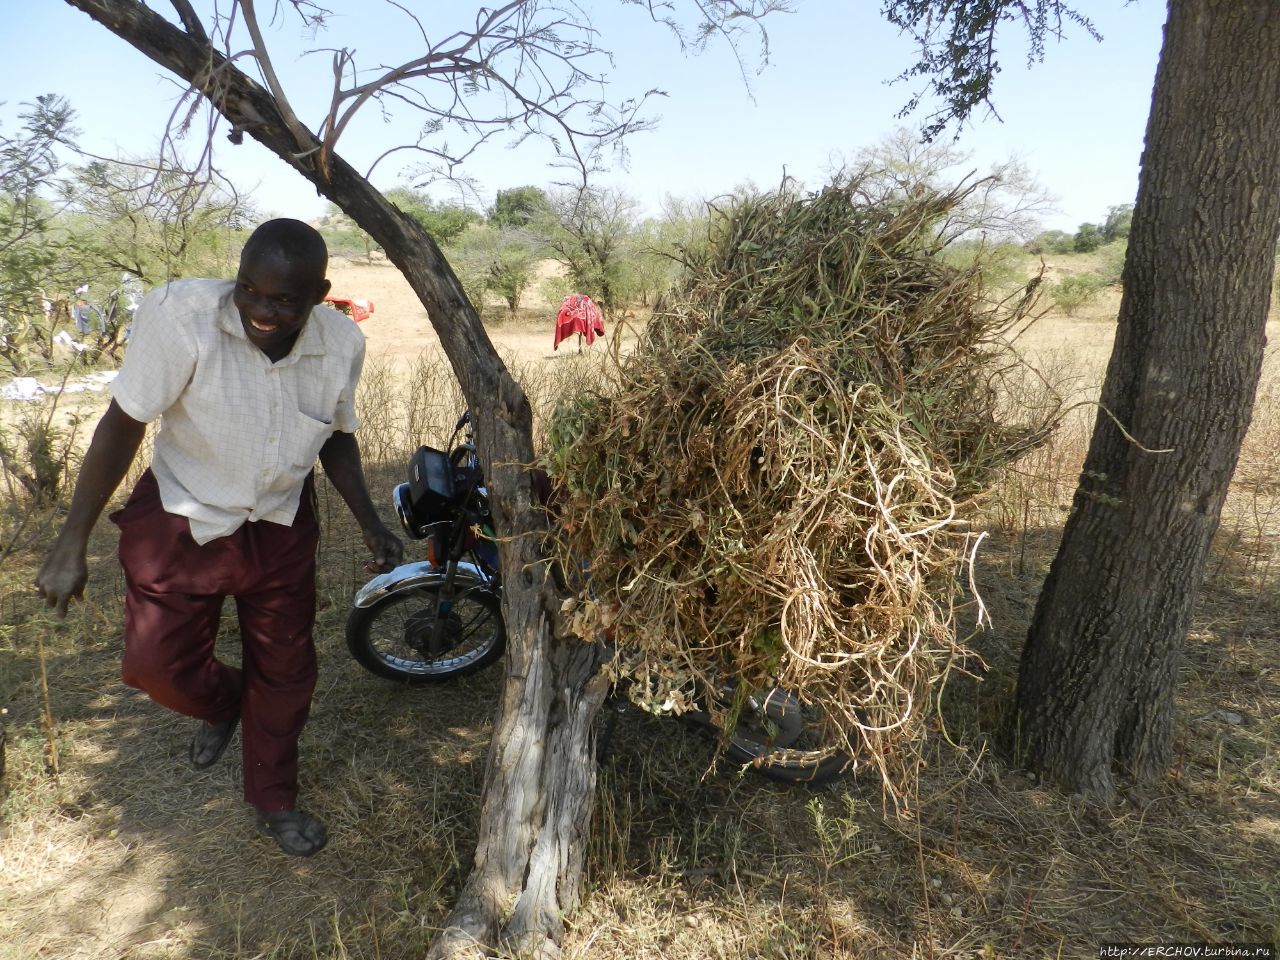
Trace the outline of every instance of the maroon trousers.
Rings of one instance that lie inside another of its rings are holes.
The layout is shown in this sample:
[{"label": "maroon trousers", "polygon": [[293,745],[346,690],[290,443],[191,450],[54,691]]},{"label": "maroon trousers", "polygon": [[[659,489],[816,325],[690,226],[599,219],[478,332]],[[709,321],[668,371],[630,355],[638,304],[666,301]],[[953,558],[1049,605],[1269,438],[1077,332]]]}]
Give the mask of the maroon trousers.
[{"label": "maroon trousers", "polygon": [[[148,469],[123,508],[110,517],[121,529],[119,556],[126,576],[124,682],[147,693],[153,700],[176,711],[216,724],[240,714],[243,744],[244,798],[264,813],[296,808],[299,736],[307,718],[318,672],[312,634],[315,611],[315,573],[318,536],[312,479],[308,477],[292,527],[263,521],[247,522],[232,534],[200,546],[192,539],[188,519],[164,511],[156,480]],[[223,603],[227,595],[235,598],[243,651],[240,670],[216,660],[213,652]]]}]

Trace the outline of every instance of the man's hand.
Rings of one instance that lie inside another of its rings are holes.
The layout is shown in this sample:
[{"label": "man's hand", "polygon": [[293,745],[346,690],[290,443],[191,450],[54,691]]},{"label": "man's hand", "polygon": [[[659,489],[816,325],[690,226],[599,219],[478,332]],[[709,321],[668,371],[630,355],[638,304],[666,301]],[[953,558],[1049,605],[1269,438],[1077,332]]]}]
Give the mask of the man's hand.
[{"label": "man's hand", "polygon": [[400,564],[403,558],[403,544],[386,526],[379,523],[363,531],[364,541],[374,558],[366,564],[366,571],[371,572],[388,572]]},{"label": "man's hand", "polygon": [[36,578],[35,585],[49,607],[55,608],[58,618],[65,618],[70,599],[82,597],[87,580],[87,566],[84,549],[67,548],[61,544],[56,545],[42,565]]}]

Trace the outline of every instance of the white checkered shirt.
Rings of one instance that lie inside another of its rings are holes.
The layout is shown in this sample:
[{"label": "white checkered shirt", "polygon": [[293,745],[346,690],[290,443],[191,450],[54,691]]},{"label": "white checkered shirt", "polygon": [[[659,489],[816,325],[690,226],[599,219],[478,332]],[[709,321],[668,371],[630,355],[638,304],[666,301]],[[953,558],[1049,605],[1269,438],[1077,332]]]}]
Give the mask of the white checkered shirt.
[{"label": "white checkered shirt", "polygon": [[151,464],[166,511],[189,517],[193,539],[202,544],[235,531],[247,520],[292,524],[302,486],[325,441],[336,431],[354,432],[358,425],[353,399],[364,357],[364,338],[354,322],[334,309],[316,306],[290,353],[276,364],[248,340],[232,300],[233,281],[177,280],[150,293],[139,306],[123,365],[110,390],[122,411],[144,423],[162,418]]}]

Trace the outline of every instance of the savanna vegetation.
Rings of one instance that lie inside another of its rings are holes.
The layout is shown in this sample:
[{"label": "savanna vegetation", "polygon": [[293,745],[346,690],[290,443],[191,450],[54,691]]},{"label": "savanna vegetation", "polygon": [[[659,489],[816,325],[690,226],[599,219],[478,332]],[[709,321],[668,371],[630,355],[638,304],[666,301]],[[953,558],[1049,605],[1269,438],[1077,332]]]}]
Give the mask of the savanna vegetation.
[{"label": "savanna vegetation", "polygon": [[[644,234],[625,195],[588,189],[514,196],[485,215],[413,195],[382,196],[334,154],[340,95],[321,139],[299,124],[273,74],[268,93],[223,59],[184,2],[178,27],[125,0],[71,0],[200,89],[231,120],[289,161],[366,232],[365,260],[379,244],[426,307],[463,394],[438,400],[442,378],[424,360],[403,395],[372,367],[363,402],[381,463],[430,432],[428,410],[475,411],[504,541],[511,648],[501,693],[477,680],[433,715],[380,713],[354,731],[351,716],[389,704],[338,670],[317,703],[317,770],[329,822],[349,824],[351,859],[289,874],[208,825],[228,791],[167,795],[153,787],[157,737],[182,738],[111,681],[116,589],[108,582],[65,628],[50,622],[18,588],[12,592],[15,711],[14,859],[67,879],[49,866],[90,848],[103,856],[87,884],[31,884],[14,902],[58,914],[56,887],[128,931],[104,951],[181,956],[477,956],[498,942],[510,953],[637,956],[1093,955],[1100,940],[1275,940],[1276,835],[1271,586],[1273,387],[1262,344],[1275,257],[1274,186],[1248,157],[1274,138],[1275,27],[1250,30],[1218,0],[1173,4],[1113,324],[1106,251],[1121,241],[1122,215],[1079,227],[1062,255],[1042,236],[1029,264],[999,233],[951,236],[949,270],[979,277],[978,293],[1029,310],[1048,280],[1059,324],[1091,358],[1066,357],[1030,330],[1010,331],[1032,366],[986,386],[996,405],[1079,404],[987,493],[971,522],[986,541],[968,584],[972,659],[937,693],[896,810],[884,804],[885,781],[862,774],[798,800],[714,766],[714,750],[663,727],[661,752],[645,748],[652,721],[628,715],[610,761],[597,769],[584,732],[602,696],[594,659],[564,629],[571,609],[548,583],[535,587],[546,520],[530,508],[524,471],[562,387],[607,383],[611,371],[576,357],[555,367],[499,358],[478,314],[493,299],[515,317],[528,290],[518,265],[550,250],[566,277],[616,314],[656,297],[667,279],[627,280],[628,238]],[[929,77],[948,106],[926,138],[989,97],[996,25],[1020,16],[1040,53],[1052,15],[1090,31],[1088,20],[1056,0],[972,6],[894,1],[883,12],[921,41],[922,59],[909,73]],[[353,537],[336,522],[324,546],[330,647],[358,566]],[[52,510],[9,468],[11,555],[33,557]],[[60,950],[85,931],[39,921],[13,928],[24,948]],[[1215,128],[1210,105],[1257,104],[1247,120]],[[483,714],[458,722],[468,704],[493,699],[504,705],[488,732]],[[249,876],[286,894],[265,904],[238,893]],[[462,88],[477,78],[444,51],[440,70]],[[481,27],[475,40],[510,50],[511,31]],[[1203,264],[1193,258],[1205,223],[1220,243]],[[1208,184],[1199,166],[1206,157],[1238,173]],[[141,878],[138,899],[118,896],[125,877]],[[253,58],[269,74],[270,58],[255,35]],[[574,69],[560,37],[538,33]],[[695,789],[685,786],[691,765],[708,770]],[[470,764],[489,734],[488,765]]]},{"label": "savanna vegetation", "polygon": [[[991,622],[977,630],[977,608],[963,607],[956,630],[977,656],[946,688],[905,808],[885,808],[878,777],[857,774],[820,789],[773,786],[724,762],[704,731],[630,709],[617,715],[606,755],[580,907],[562,945],[565,957],[735,957],[1086,956],[1104,940],[1275,940],[1277,844],[1269,823],[1279,778],[1275,742],[1273,534],[1280,507],[1273,490],[1280,425],[1276,380],[1269,373],[1201,601],[1179,700],[1178,761],[1166,784],[1103,809],[1069,797],[1021,771],[1002,742],[1022,639],[1083,458],[1089,407],[1080,408],[999,483],[976,518],[983,540],[973,574]],[[341,629],[352,591],[362,580],[360,538],[323,484],[321,691],[306,741],[306,777],[338,839],[324,859],[299,870],[284,866],[269,845],[247,841],[234,762],[194,778],[181,768],[189,728],[118,684],[117,673],[121,592],[109,523],[98,534],[89,600],[61,624],[38,606],[26,583],[58,516],[57,498],[36,502],[9,471],[5,476],[6,564],[2,686],[8,721],[1,956],[396,958],[421,954],[458,893],[475,835],[483,761],[500,671],[428,691],[402,689],[363,674],[345,652]],[[380,344],[376,315],[360,407],[372,482],[384,498],[417,441],[441,443],[462,398],[434,348],[409,367],[391,362],[396,344]],[[1114,325],[1119,289],[1102,284],[1100,298],[1069,313],[1053,300],[1018,342],[1036,370],[1017,386],[1020,404],[1048,403],[1050,385],[1068,404],[1095,400]],[[512,319],[496,294],[489,297],[493,334],[533,396],[541,434],[559,396],[605,377],[603,354],[549,358],[546,342],[554,300],[534,292]],[[1106,252],[1035,253],[1013,238],[998,248],[986,281],[1012,294],[1045,267],[1044,284],[1107,270]],[[36,404],[7,403],[6,424],[30,412],[60,425],[51,396]],[[60,347],[52,365],[30,370],[53,386],[76,360]],[[354,244],[334,264],[336,279],[369,256]],[[72,474],[81,433],[61,437]],[[87,419],[98,405],[73,396],[61,399]],[[656,225],[673,233],[691,228],[688,214]],[[621,306],[645,317],[639,293]],[[475,217],[472,234],[495,228]],[[222,655],[236,656],[231,630]]]},{"label": "savanna vegetation", "polygon": [[[421,192],[402,187],[388,191],[387,198],[416,221],[440,244],[470,299],[487,321],[499,320],[515,316],[530,293],[538,300],[558,301],[571,292],[584,293],[598,302],[607,317],[647,307],[675,278],[682,252],[707,214],[700,203],[671,197],[663,198],[660,216],[645,216],[640,200],[617,188],[580,188],[524,186],[498,190],[492,203],[484,212],[456,202],[436,202]],[[348,217],[333,211],[319,225],[332,251],[371,258],[380,247]],[[558,266],[552,273],[545,269],[548,260]]]},{"label": "savanna vegetation", "polygon": [[[1013,764],[999,746],[1031,607],[1057,541],[1088,438],[1087,408],[1082,408],[1005,479],[983,509],[976,577],[992,623],[971,637],[973,610],[958,625],[982,661],[947,686],[937,729],[927,738],[915,806],[886,817],[876,777],[855,776],[821,789],[777,787],[716,760],[715,744],[699,729],[631,710],[619,714],[604,762],[581,905],[567,932],[562,955],[574,958],[730,958],[1087,957],[1105,940],[1274,942],[1280,908],[1274,881],[1280,858],[1273,822],[1280,779],[1276,722],[1274,537],[1280,509],[1274,490],[1280,435],[1280,383],[1271,364],[1193,628],[1179,694],[1178,759],[1167,782],[1107,809],[1067,796]],[[197,777],[184,768],[189,726],[118,683],[121,588],[109,523],[95,537],[89,599],[60,624],[39,606],[27,584],[57,510],[35,509],[19,489],[7,499],[6,518],[27,514],[29,532],[4,565],[0,695],[9,711],[4,834],[0,842],[0,957],[355,958],[420,957],[458,892],[473,844],[493,701],[500,693],[500,668],[454,685],[404,689],[365,674],[347,654],[341,631],[352,591],[364,579],[362,546],[334,493],[322,483],[321,684],[304,745],[304,778],[335,838],[324,857],[294,868],[268,842],[251,840],[235,759]],[[462,400],[434,349],[407,374],[388,358],[371,361],[360,402],[373,487],[382,503],[416,440],[441,443]],[[1115,300],[1103,300],[1069,317],[1054,309],[1022,338],[1041,373],[1074,401],[1095,397],[1114,324]],[[599,353],[549,358],[548,325],[532,312],[493,329],[544,413],[561,390],[598,376]],[[375,355],[382,315],[365,322]],[[234,630],[220,653],[235,658]]]}]

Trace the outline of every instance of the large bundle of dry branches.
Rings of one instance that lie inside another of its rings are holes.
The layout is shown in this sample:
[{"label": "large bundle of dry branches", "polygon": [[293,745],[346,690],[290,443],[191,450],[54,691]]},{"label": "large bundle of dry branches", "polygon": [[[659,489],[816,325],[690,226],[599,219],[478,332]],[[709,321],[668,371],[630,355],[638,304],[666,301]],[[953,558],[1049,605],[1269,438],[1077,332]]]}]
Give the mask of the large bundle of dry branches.
[{"label": "large bundle of dry branches", "polygon": [[966,654],[955,630],[955,611],[976,542],[968,517],[1001,468],[1042,435],[1044,423],[1002,424],[995,375],[1008,362],[1003,335],[1027,308],[988,300],[978,266],[949,267],[938,254],[939,227],[962,193],[868,198],[857,179],[844,179],[811,196],[788,189],[738,200],[713,215],[708,242],[688,257],[683,284],[656,311],[636,351],[621,362],[614,389],[577,397],[554,416],[546,464],[564,491],[561,563],[587,566],[591,577],[575,609],[575,631],[590,639],[606,628],[619,644],[615,670],[633,680],[632,696],[647,706],[680,711],[722,690],[728,677],[739,692],[781,685],[820,709],[853,757],[879,768],[892,792],[902,784],[939,683]]}]

